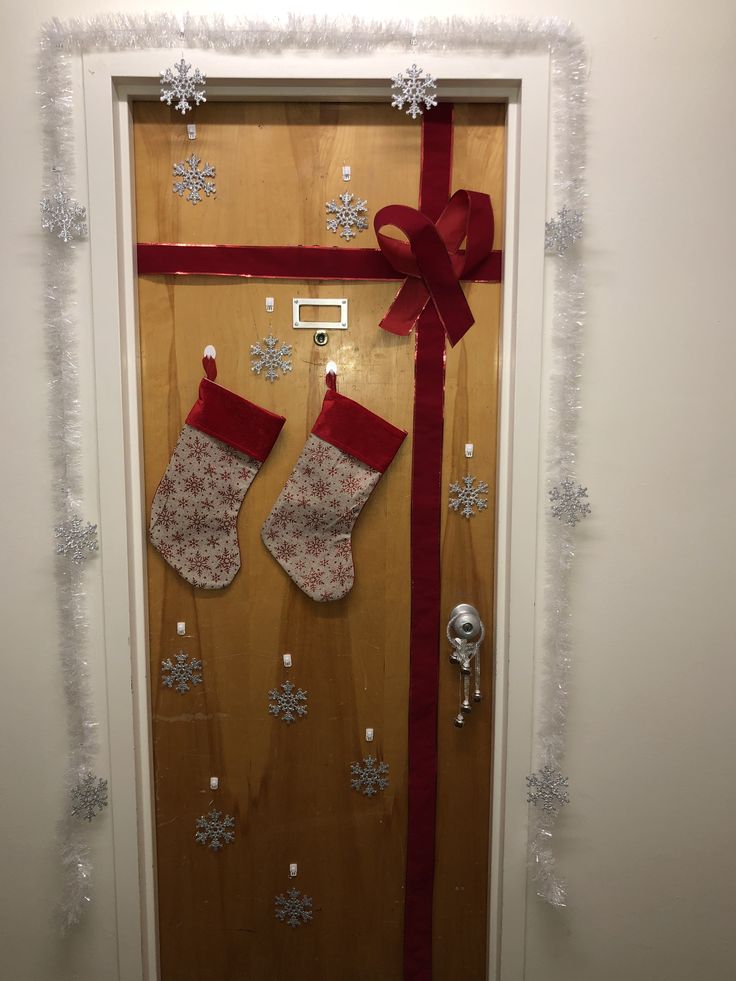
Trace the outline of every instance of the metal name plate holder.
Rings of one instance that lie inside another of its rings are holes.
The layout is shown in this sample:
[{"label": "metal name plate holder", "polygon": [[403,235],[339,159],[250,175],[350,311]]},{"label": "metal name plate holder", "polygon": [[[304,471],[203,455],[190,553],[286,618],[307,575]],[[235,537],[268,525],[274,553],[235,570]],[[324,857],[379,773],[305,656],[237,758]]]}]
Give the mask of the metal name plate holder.
[{"label": "metal name plate holder", "polygon": [[[327,344],[329,339],[328,330],[348,330],[348,300],[344,298],[306,298],[294,297],[293,302],[293,329],[310,329],[314,331],[314,341],[319,347]],[[301,317],[301,307],[339,308],[339,321],[304,321]]]}]

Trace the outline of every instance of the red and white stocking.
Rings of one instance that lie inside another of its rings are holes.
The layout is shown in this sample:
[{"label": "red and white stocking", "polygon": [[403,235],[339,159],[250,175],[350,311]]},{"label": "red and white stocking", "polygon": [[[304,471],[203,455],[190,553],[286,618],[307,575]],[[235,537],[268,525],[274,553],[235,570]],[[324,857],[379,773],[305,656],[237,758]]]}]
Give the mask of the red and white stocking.
[{"label": "red and white stocking", "polygon": [[196,587],[212,589],[228,586],[241,566],[236,524],[244,496],[279,435],[285,419],[254,404],[215,383],[216,367],[214,358],[204,357],[203,363],[207,377],[201,380],[198,399],[188,415],[167,468],[154,497],[151,514],[150,539],[166,561],[184,578]]},{"label": "red and white stocking", "polygon": [[337,393],[334,373],[329,372],[326,379],[328,387],[320,414],[289,478],[262,529],[264,544],[296,584],[315,601],[339,600],[350,591],[355,579],[350,535],[358,516],[384,471],[388,468],[407,434],[356,402]]}]

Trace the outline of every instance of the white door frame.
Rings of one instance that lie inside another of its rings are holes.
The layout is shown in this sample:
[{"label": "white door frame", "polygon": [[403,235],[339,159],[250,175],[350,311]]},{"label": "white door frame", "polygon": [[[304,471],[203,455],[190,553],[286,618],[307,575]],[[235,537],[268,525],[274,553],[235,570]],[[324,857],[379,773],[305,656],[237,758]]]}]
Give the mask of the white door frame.
[{"label": "white door frame", "polygon": [[[137,328],[134,200],[130,101],[135,98],[159,99],[158,73],[173,57],[171,50],[153,50],[83,54],[81,59],[85,130],[80,145],[79,174],[86,170],[90,234],[90,270],[103,611],[105,692],[97,696],[106,699],[120,981],[158,981],[154,825],[147,633],[145,543],[147,507],[143,492]],[[442,80],[441,96],[451,100],[508,102],[507,184],[504,253],[497,552],[495,723],[490,882],[489,981],[523,980],[527,889],[526,858],[528,815],[522,777],[532,769],[534,657],[537,635],[544,325],[544,227],[547,193],[550,65],[548,53],[496,58],[484,52],[422,54],[422,68]],[[289,58],[280,53],[251,57],[195,50],[182,53],[208,75],[208,99],[267,99],[377,101],[387,100],[387,79],[397,71],[397,52],[382,50],[354,57],[316,51]],[[240,77],[247,62],[247,82]]]}]

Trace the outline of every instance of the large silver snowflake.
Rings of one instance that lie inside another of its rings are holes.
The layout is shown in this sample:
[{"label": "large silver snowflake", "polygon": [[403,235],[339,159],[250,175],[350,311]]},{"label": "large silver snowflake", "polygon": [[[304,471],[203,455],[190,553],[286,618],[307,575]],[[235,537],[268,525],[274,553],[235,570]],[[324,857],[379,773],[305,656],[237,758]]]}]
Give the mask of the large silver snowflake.
[{"label": "large silver snowflake", "polygon": [[76,238],[84,237],[87,233],[86,208],[70,197],[61,185],[61,179],[59,176],[59,185],[53,193],[43,199],[40,206],[43,228],[52,232],[57,232],[59,238],[67,243]]},{"label": "large silver snowflake", "polygon": [[71,796],[74,802],[71,811],[72,815],[79,816],[88,821],[92,820],[103,808],[108,806],[108,781],[102,778],[97,778],[91,773],[85,776],[71,791]]},{"label": "large silver snowflake", "polygon": [[379,791],[386,789],[389,784],[389,764],[377,761],[374,757],[368,756],[361,762],[351,762],[351,787],[368,797],[372,797]]},{"label": "large silver snowflake", "polygon": [[451,482],[450,489],[451,498],[449,502],[449,508],[460,513],[465,517],[469,519],[478,511],[487,509],[487,502],[485,498],[488,491],[488,484],[484,481],[479,481],[476,486],[475,479],[472,475],[466,475],[461,482]]},{"label": "large silver snowflake", "polygon": [[206,845],[213,851],[218,851],[226,844],[231,843],[234,839],[235,818],[224,814],[217,810],[212,810],[207,815],[200,816],[196,821],[196,827],[195,840],[199,843]]},{"label": "large silver snowflake", "polygon": [[203,89],[196,86],[206,86],[206,78],[197,67],[190,75],[191,64],[187,63],[183,58],[172,67],[160,72],[161,92],[160,100],[170,106],[174,100],[178,100],[174,108],[184,114],[192,109],[189,99],[193,100],[196,106],[207,101]]},{"label": "large silver snowflake", "polygon": [[288,890],[286,896],[281,894],[275,898],[275,915],[278,920],[287,923],[290,927],[295,928],[312,920],[313,918],[311,897],[301,894],[299,890],[293,888]]},{"label": "large silver snowflake", "polygon": [[354,194],[345,192],[338,197],[339,203],[333,199],[325,204],[328,215],[334,216],[327,220],[326,225],[327,229],[335,233],[341,228],[340,237],[348,241],[356,237],[357,233],[368,228],[368,222],[365,216],[367,212],[367,200],[358,199],[353,203]]},{"label": "large silver snowflake", "polygon": [[284,375],[292,370],[291,358],[292,346],[285,343],[279,347],[279,339],[271,335],[263,339],[263,347],[260,342],[250,346],[250,352],[252,359],[251,370],[259,375],[264,369],[266,379],[272,382],[278,380],[280,370]]},{"label": "large silver snowflake", "polygon": [[438,105],[434,92],[436,88],[436,82],[431,75],[422,76],[422,70],[414,64],[406,70],[406,75],[399,73],[391,79],[393,89],[399,89],[397,93],[392,95],[392,107],[403,109],[404,105],[409,104],[406,113],[414,119],[419,115],[423,115],[422,104],[428,109]]},{"label": "large silver snowflake", "polygon": [[173,183],[173,191],[181,197],[188,191],[187,200],[194,205],[202,200],[201,191],[208,197],[216,191],[216,184],[210,179],[216,176],[215,168],[206,162],[201,170],[199,169],[200,159],[195,153],[184,161],[173,165],[173,175],[182,179]]},{"label": "large silver snowflake", "polygon": [[294,686],[291,682],[286,682],[281,685],[281,691],[275,688],[268,691],[269,698],[273,700],[269,705],[269,713],[282,719],[285,723],[290,724],[307,714],[307,692]]},{"label": "large silver snowflake", "polygon": [[195,685],[202,683],[202,678],[200,672],[202,668],[202,662],[194,657],[190,661],[187,655],[183,650],[176,653],[173,661],[169,658],[161,662],[163,685],[170,688],[174,687],[177,692],[184,693],[190,690],[190,684]]},{"label": "large silver snowflake", "polygon": [[540,807],[549,812],[555,812],[570,802],[567,791],[568,785],[568,778],[563,776],[561,772],[547,763],[537,772],[526,778],[527,786],[529,790],[527,797],[528,802]]},{"label": "large silver snowflake", "polygon": [[57,541],[56,553],[68,555],[76,564],[80,564],[86,560],[90,553],[98,550],[97,524],[88,523],[84,524],[79,517],[75,517],[54,528]]},{"label": "large silver snowflake", "polygon": [[550,490],[549,495],[553,516],[570,525],[574,526],[582,519],[591,513],[591,509],[587,499],[587,489],[579,485],[577,487],[569,478],[565,478],[561,483]]},{"label": "large silver snowflake", "polygon": [[583,236],[583,214],[564,207],[557,212],[556,216],[545,223],[545,251],[553,254],[564,255],[572,244]]}]

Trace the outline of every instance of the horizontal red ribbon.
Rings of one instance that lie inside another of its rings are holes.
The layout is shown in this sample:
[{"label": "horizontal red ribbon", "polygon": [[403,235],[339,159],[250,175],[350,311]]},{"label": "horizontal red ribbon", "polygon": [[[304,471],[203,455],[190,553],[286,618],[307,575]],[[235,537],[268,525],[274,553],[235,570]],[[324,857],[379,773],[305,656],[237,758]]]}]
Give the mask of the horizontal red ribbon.
[{"label": "horizontal red ribbon", "polygon": [[[400,281],[405,276],[393,268],[379,249],[311,246],[252,246],[176,243],[137,243],[138,275],[196,275],[285,279],[348,280],[365,281]],[[499,282],[501,278],[502,252],[494,251],[465,278],[481,282]]]},{"label": "horizontal red ribbon", "polygon": [[[453,346],[475,321],[459,282],[462,277],[471,277],[474,270],[481,266],[492,253],[494,223],[490,197],[484,193],[458,189],[452,196],[435,223],[419,210],[402,205],[392,205],[382,208],[375,216],[374,225],[380,248],[392,267],[406,275],[407,279],[380,325],[388,331],[402,336],[409,333],[427,304],[431,299],[449,340]],[[381,229],[391,225],[405,234],[409,242],[400,241],[384,234]],[[460,246],[467,239],[467,251],[461,251]]]}]

